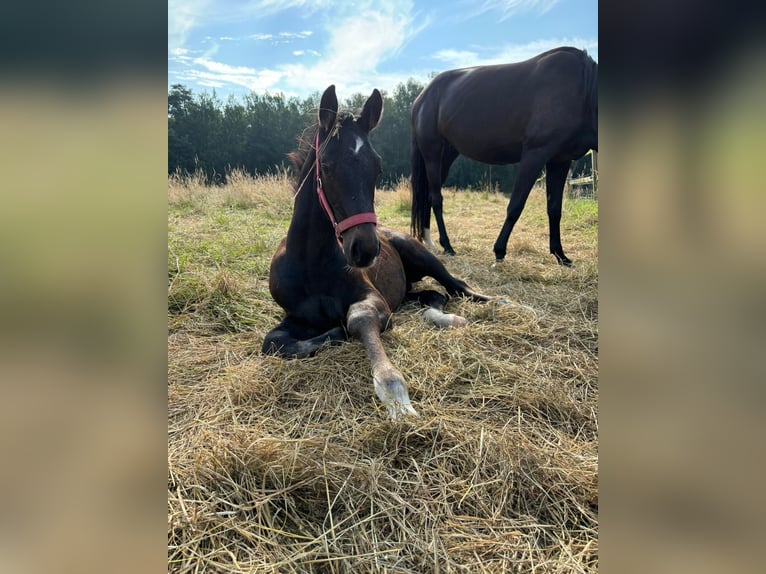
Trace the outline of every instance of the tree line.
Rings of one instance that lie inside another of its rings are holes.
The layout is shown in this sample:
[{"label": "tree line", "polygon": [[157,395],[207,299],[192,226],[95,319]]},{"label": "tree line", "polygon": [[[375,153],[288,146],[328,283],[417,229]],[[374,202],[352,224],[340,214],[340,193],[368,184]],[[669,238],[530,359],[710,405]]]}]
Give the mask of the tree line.
[{"label": "tree line", "polygon": [[[241,101],[231,96],[223,103],[214,92],[196,92],[181,84],[173,84],[168,92],[168,173],[202,173],[209,183],[225,183],[227,173],[236,168],[252,175],[278,172],[289,166],[287,154],[297,148],[297,139],[305,127],[314,122],[321,94],[317,92],[303,99],[276,94],[247,93]],[[378,182],[380,187],[393,186],[402,178],[409,178],[411,137],[410,114],[412,103],[425,86],[412,78],[396,87],[392,93],[383,92],[384,104],[383,120],[370,136],[371,142],[383,160],[383,172]],[[492,189],[510,194],[517,166],[491,166],[460,156],[453,165],[445,185],[459,188]],[[341,105],[352,110],[359,110],[369,94],[354,94]],[[590,171],[590,158],[586,156],[576,162],[574,172]]]}]

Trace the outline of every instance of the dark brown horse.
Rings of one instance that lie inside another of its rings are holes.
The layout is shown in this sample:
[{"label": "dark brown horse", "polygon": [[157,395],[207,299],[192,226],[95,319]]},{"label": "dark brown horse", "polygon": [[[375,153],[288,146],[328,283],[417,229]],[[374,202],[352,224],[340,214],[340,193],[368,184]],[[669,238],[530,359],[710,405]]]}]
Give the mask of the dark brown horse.
[{"label": "dark brown horse", "polygon": [[322,95],[317,125],[292,157],[298,176],[293,216],[286,237],[279,246],[271,263],[269,285],[272,296],[286,312],[284,319],[264,337],[263,352],[287,357],[313,356],[324,344],[342,341],[349,335],[361,341],[371,362],[374,389],[392,418],[405,414],[417,414],[411,405],[403,376],[390,362],[383,348],[379,333],[389,327],[391,315],[408,297],[430,307],[424,315],[440,326],[463,326],[465,319],[442,312],[448,297],[434,290],[411,292],[412,284],[427,276],[433,277],[444,286],[448,294],[465,296],[477,301],[490,299],[474,291],[447,271],[443,264],[419,242],[405,234],[377,227],[373,204],[376,179],[381,171],[381,160],[369,142],[368,135],[381,119],[383,102],[379,90],[374,90],[358,117],[339,111],[334,86],[330,86]]},{"label": "dark brown horse", "polygon": [[433,246],[430,237],[430,214],[433,209],[439,232],[439,242],[447,254],[454,254],[443,220],[441,188],[455,159],[461,154],[475,160],[491,164],[519,164],[504,224],[494,245],[496,261],[504,260],[510,234],[523,209],[532,187],[542,169],[546,167],[547,204],[550,232],[550,251],[562,265],[573,264],[563,251],[560,236],[560,224],[564,184],[572,161],[581,157],[589,150],[598,148],[597,117],[597,65],[585,52],[575,48],[561,47],[519,63],[476,67],[446,71],[435,77],[413,103],[411,120],[413,132],[411,165],[412,205],[411,219],[413,235]]}]

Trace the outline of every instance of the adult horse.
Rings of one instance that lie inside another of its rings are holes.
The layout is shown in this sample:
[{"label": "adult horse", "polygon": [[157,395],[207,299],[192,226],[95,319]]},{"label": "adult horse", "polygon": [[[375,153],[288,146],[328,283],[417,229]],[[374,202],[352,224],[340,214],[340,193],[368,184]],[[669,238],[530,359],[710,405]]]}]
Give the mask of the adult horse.
[{"label": "adult horse", "polygon": [[598,148],[597,119],[597,64],[582,50],[562,46],[519,63],[458,69],[444,72],[435,77],[413,103],[411,120],[413,133],[411,156],[412,207],[411,222],[413,235],[433,247],[430,235],[430,214],[432,208],[438,226],[440,243],[446,254],[454,254],[444,225],[441,188],[455,159],[461,154],[475,160],[496,165],[519,163],[505,221],[494,245],[494,251],[497,262],[504,260],[510,234],[523,209],[532,187],[542,169],[546,167],[547,204],[550,232],[550,251],[562,265],[570,266],[572,262],[563,252],[560,236],[560,223],[564,183],[572,161],[581,157],[589,150]]},{"label": "adult horse", "polygon": [[408,297],[430,307],[424,315],[440,326],[463,326],[466,319],[442,312],[448,297],[436,291],[411,292],[412,284],[429,275],[441,283],[450,295],[463,295],[479,302],[490,299],[474,291],[447,271],[443,264],[419,242],[403,233],[376,227],[377,221],[373,206],[376,179],[381,171],[381,160],[369,142],[368,135],[381,119],[383,103],[380,91],[374,90],[357,118],[348,112],[339,112],[334,86],[329,86],[321,98],[317,125],[307,130],[311,134],[291,157],[298,174],[293,215],[286,237],[279,246],[271,262],[269,286],[273,298],[286,312],[284,319],[265,336],[263,352],[288,357],[305,357],[315,354],[323,344],[343,341],[349,335],[361,341],[371,362],[375,392],[394,419],[403,414],[417,414],[411,404],[403,376],[391,363],[383,348],[379,333],[389,327],[391,314]]}]

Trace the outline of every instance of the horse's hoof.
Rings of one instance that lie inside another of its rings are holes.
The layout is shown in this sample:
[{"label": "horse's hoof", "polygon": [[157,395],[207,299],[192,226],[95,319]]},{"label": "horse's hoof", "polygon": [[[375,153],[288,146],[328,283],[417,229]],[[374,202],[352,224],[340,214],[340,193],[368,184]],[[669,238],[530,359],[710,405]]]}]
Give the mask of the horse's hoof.
[{"label": "horse's hoof", "polygon": [[504,263],[504,259],[496,259],[496,261],[491,265],[491,269],[494,269],[500,267]]},{"label": "horse's hoof", "polygon": [[429,307],[423,314],[423,318],[430,323],[441,328],[448,328],[452,327],[459,328],[467,325],[466,319],[457,315],[445,313],[433,307]]},{"label": "horse's hoof", "polygon": [[373,373],[374,390],[381,402],[386,406],[389,417],[394,421],[399,420],[407,415],[414,416],[419,416],[416,410],[412,407],[406,386],[400,373],[394,369],[390,369],[377,375]]},{"label": "horse's hoof", "polygon": [[392,421],[401,421],[407,416],[420,417],[419,413],[413,408],[411,404],[398,404],[390,404],[386,405],[387,411],[389,416]]},{"label": "horse's hoof", "polygon": [[552,250],[550,254],[553,254],[556,259],[558,264],[562,266],[569,267],[573,267],[573,262],[567,256],[562,253],[558,253]]},{"label": "horse's hoof", "polygon": [[444,255],[451,256],[455,256],[456,254],[454,250],[450,249],[444,249]]}]

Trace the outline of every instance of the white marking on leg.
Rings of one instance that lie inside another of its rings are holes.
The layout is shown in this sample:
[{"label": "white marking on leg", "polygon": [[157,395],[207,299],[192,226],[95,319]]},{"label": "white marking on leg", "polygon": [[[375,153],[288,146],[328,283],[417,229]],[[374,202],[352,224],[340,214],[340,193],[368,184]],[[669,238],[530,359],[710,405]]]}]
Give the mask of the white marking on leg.
[{"label": "white marking on leg", "polygon": [[445,313],[433,307],[429,307],[423,314],[425,320],[441,328],[458,327],[464,327],[467,323],[466,319],[457,315]]},{"label": "white marking on leg", "polygon": [[423,236],[423,240],[426,245],[431,248],[437,248],[431,239],[430,230],[430,228],[425,228],[424,231]]},{"label": "white marking on leg", "polygon": [[373,369],[373,375],[374,389],[377,396],[386,407],[388,414],[392,420],[398,420],[405,415],[420,416],[412,405],[402,376],[396,369],[390,368],[390,371],[386,373],[384,369],[379,369],[380,375]]}]

